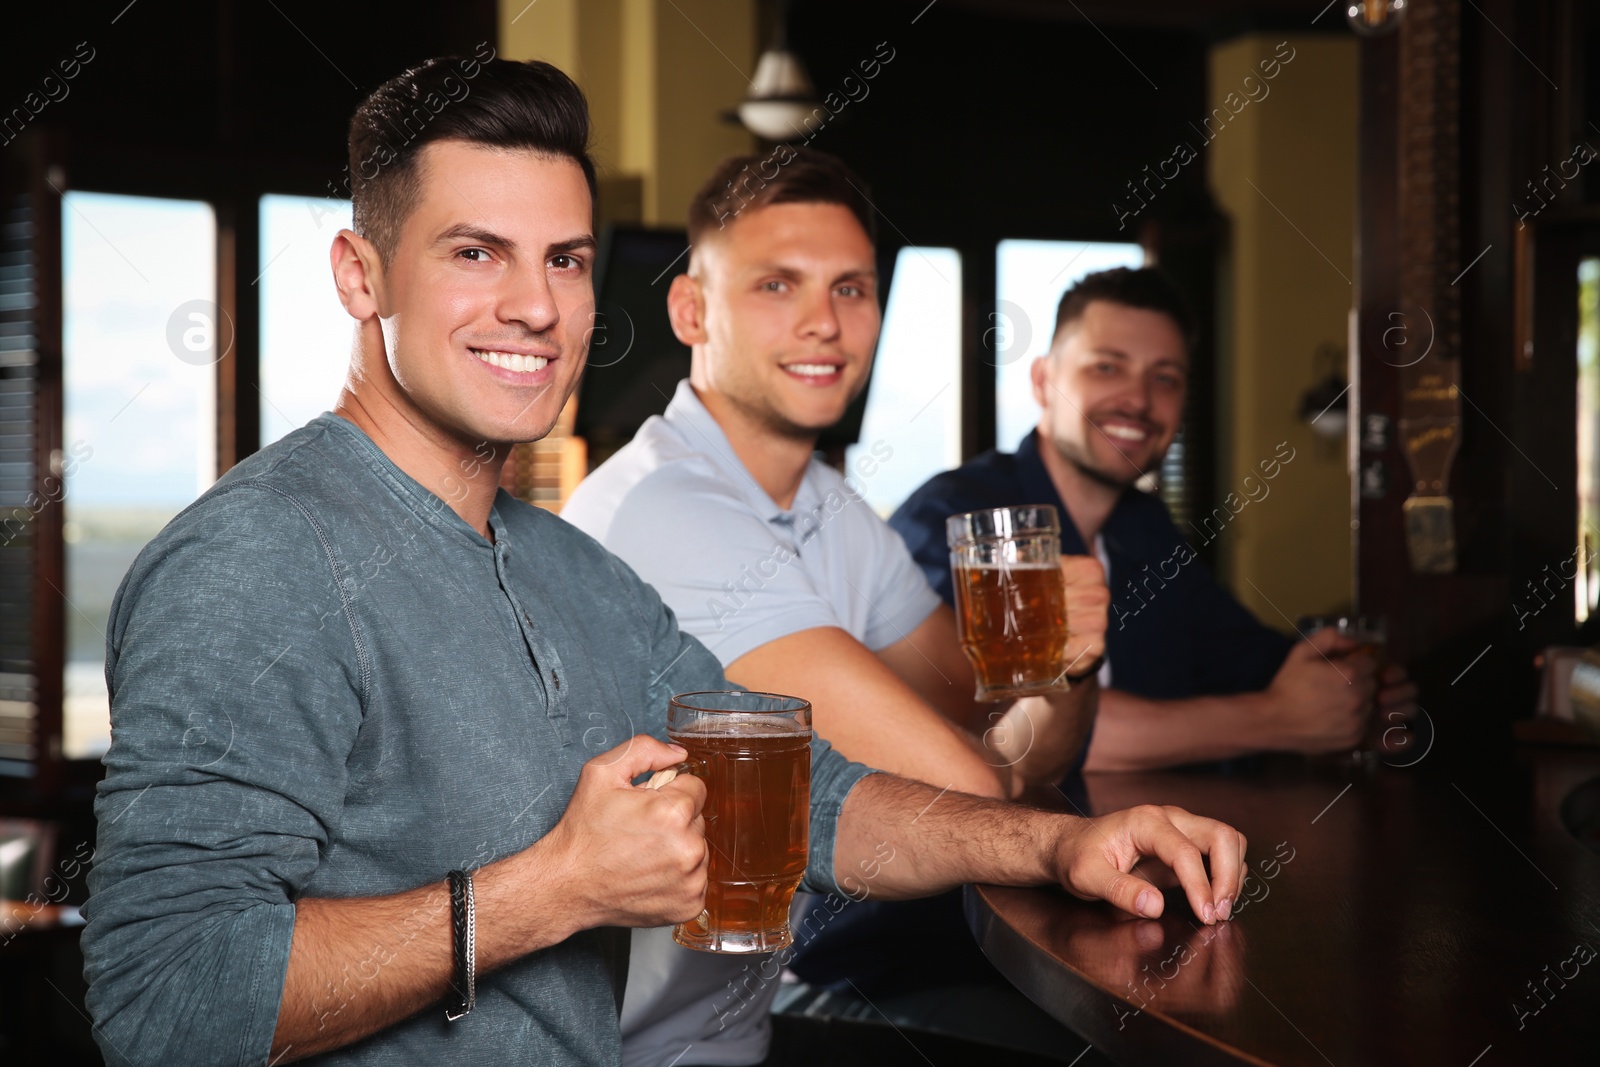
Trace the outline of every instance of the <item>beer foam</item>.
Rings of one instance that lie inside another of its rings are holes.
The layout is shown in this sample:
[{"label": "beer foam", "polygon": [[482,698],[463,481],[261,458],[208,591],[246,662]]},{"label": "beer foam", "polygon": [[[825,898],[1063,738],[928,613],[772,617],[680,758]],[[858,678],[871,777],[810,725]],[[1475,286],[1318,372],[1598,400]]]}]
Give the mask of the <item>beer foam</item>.
[{"label": "beer foam", "polygon": [[1003,571],[1015,571],[1038,570],[1046,571],[1059,570],[1058,563],[1029,561],[1029,562],[965,563],[956,564],[958,570]]},{"label": "beer foam", "polygon": [[770,716],[723,712],[716,712],[714,718],[708,717],[669,730],[669,737],[701,738],[748,737],[809,737],[812,732],[810,728],[800,726],[791,719],[786,721]]}]

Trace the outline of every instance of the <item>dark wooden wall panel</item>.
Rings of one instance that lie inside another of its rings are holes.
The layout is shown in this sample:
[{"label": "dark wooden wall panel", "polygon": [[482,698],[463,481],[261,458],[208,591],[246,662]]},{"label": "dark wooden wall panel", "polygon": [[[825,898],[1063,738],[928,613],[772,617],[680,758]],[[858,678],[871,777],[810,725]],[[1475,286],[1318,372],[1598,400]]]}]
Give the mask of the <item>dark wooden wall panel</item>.
[{"label": "dark wooden wall panel", "polygon": [[[1520,628],[1513,602],[1518,584],[1544,561],[1562,558],[1574,549],[1575,481],[1572,348],[1555,317],[1571,314],[1571,286],[1536,293],[1529,321],[1540,340],[1532,365],[1520,360],[1516,327],[1519,243],[1529,255],[1527,269],[1554,254],[1540,248],[1583,207],[1584,183],[1573,183],[1521,233],[1513,203],[1545,166],[1566,158],[1583,120],[1586,15],[1581,5],[1562,0],[1456,2],[1417,0],[1401,35],[1363,42],[1358,282],[1360,321],[1360,410],[1399,419],[1402,364],[1430,338],[1459,360],[1461,443],[1449,481],[1455,509],[1456,569],[1448,575],[1416,575],[1407,556],[1401,509],[1410,476],[1399,447],[1360,454],[1363,462],[1380,461],[1390,474],[1388,495],[1358,503],[1358,587],[1363,609],[1388,614],[1395,654],[1410,661],[1424,688],[1423,705],[1451,708],[1454,721],[1440,725],[1440,743],[1504,734],[1511,719],[1532,713],[1534,654],[1542,644],[1576,638],[1569,604],[1552,606],[1546,625]],[[1428,158],[1403,158],[1403,147],[1436,133],[1417,127],[1435,118],[1408,101],[1403,34],[1427,32],[1428,17],[1444,10],[1458,32],[1436,36],[1440,47],[1459,48],[1457,206],[1423,226],[1406,213],[1440,208],[1436,183],[1408,201],[1402,194]],[[1434,313],[1440,335],[1417,313],[1424,305]]]}]

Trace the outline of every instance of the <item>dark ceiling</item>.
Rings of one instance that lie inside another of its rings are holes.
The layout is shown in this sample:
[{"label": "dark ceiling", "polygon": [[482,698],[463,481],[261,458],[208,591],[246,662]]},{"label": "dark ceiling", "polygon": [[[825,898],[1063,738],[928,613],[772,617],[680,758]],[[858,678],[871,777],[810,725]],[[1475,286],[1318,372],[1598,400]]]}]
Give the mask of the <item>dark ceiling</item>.
[{"label": "dark ceiling", "polygon": [[971,12],[1026,20],[1091,22],[1096,25],[1134,26],[1222,32],[1245,27],[1327,29],[1341,26],[1343,0],[1161,0],[1121,0],[1115,4],[1090,0],[937,0],[941,4]]}]

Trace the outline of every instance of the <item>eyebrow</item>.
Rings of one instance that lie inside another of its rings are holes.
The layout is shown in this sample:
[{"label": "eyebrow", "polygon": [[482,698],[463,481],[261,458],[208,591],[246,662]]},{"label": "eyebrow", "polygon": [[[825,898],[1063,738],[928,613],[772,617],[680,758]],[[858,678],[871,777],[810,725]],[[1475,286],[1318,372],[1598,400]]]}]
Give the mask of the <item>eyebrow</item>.
[{"label": "eyebrow", "polygon": [[[830,286],[852,279],[867,279],[876,282],[878,277],[876,267],[860,267],[845,270],[836,275],[830,282]],[[756,274],[776,274],[790,278],[800,278],[805,271],[776,263],[757,264],[755,270]]]},{"label": "eyebrow", "polygon": [[[518,246],[515,240],[471,223],[458,223],[441,232],[435,239],[435,244],[458,240],[467,240],[499,249],[508,253],[516,252]],[[594,250],[598,244],[591,233],[581,235],[551,243],[546,250],[546,254],[559,254],[582,250]]]},{"label": "eyebrow", "polygon": [[597,243],[594,237],[588,233],[562,241],[553,243],[547,247],[547,254],[556,254],[583,250],[592,251],[597,248]]},{"label": "eyebrow", "polygon": [[435,244],[464,239],[509,251],[516,250],[516,242],[512,239],[471,223],[458,223],[440,232],[435,239]]},{"label": "eyebrow", "polygon": [[[1130,360],[1129,354],[1119,349],[1103,347],[1089,350],[1097,357],[1108,357],[1125,362]],[[1170,358],[1164,358],[1156,361],[1154,366],[1175,368],[1187,373],[1189,368],[1187,361]]]}]

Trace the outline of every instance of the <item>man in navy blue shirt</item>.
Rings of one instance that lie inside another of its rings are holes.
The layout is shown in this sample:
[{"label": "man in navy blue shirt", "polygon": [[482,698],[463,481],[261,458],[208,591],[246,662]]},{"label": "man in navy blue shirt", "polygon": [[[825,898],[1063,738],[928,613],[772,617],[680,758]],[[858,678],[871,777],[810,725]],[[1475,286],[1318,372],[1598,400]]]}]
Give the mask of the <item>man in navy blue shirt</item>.
[{"label": "man in navy blue shirt", "polygon": [[[1063,553],[1097,554],[1106,566],[1113,598],[1099,711],[1085,769],[1135,770],[1222,759],[1260,751],[1335,752],[1359,743],[1374,712],[1410,718],[1416,690],[1395,665],[1378,677],[1374,659],[1330,629],[1296,643],[1259,622],[1212,578],[1158,499],[1133,484],[1159,465],[1178,429],[1185,397],[1194,320],[1176,287],[1159,271],[1121,268],[1087,276],[1062,297],[1051,350],[1031,366],[1033,393],[1043,412],[1039,427],[1013,455],[992,451],[926,482],[890,519],[931,582],[948,603],[953,600],[944,524],[950,515],[987,507],[1048,502],[1061,512]],[[1262,486],[1295,457],[1285,442],[1250,481]]]}]

